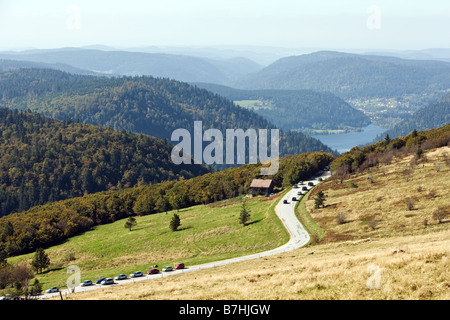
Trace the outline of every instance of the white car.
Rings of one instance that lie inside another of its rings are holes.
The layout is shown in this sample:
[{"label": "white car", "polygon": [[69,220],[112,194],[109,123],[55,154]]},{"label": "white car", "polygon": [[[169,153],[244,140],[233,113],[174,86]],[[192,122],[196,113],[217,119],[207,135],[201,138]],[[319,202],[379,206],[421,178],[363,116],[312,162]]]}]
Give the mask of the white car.
[{"label": "white car", "polygon": [[53,287],[49,288],[47,291],[46,289],[46,293],[50,293],[59,292],[59,288],[57,287]]},{"label": "white car", "polygon": [[137,271],[139,272],[135,272],[131,274],[130,273],[130,278],[142,277],[143,276],[143,272]]}]

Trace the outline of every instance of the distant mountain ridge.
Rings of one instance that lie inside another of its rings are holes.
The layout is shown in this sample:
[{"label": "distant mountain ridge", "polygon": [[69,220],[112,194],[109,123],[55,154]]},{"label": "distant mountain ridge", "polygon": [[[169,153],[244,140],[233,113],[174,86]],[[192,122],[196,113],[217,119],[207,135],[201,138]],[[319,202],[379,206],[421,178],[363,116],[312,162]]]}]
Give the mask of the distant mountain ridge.
[{"label": "distant mountain ridge", "polygon": [[433,92],[450,88],[450,63],[440,61],[414,60],[402,59],[394,57],[369,55],[362,55],[337,52],[323,51],[310,54],[283,58],[256,73],[250,74],[235,82],[233,87],[244,89],[287,89],[291,90],[306,89],[331,92],[342,98],[393,97],[408,94]]},{"label": "distant mountain ridge", "polygon": [[112,50],[107,51],[94,49],[72,48],[62,48],[47,50],[34,50],[14,53],[8,52],[0,52],[0,59],[27,61],[54,64],[64,64],[99,74],[110,75],[146,75],[174,79],[189,82],[208,82],[224,84],[237,79],[249,73],[255,72],[263,67],[246,58],[224,59],[220,60],[196,57],[187,55],[156,53],[133,52]]}]

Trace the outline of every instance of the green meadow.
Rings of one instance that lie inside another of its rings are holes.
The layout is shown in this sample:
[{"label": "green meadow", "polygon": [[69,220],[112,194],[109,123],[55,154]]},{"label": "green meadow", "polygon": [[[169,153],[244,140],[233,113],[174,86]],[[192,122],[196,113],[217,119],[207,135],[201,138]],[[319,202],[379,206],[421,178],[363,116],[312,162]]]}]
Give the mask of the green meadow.
[{"label": "green meadow", "polygon": [[[274,208],[280,197],[277,195],[270,198],[258,197],[246,200],[251,216],[249,224],[245,227],[238,222],[242,201],[241,197],[205,205],[196,206],[180,210],[139,217],[136,217],[137,225],[130,230],[124,227],[125,220],[120,220],[110,224],[97,226],[89,231],[69,239],[61,244],[45,249],[51,260],[50,269],[36,276],[42,284],[44,290],[53,285],[64,289],[68,277],[67,266],[76,265],[81,269],[81,280],[95,280],[100,277],[114,277],[121,273],[129,274],[135,271],[145,272],[153,265],[158,265],[160,269],[167,265],[173,265],[178,262],[183,262],[186,266],[200,264],[268,250],[275,248],[288,241],[289,237],[281,222],[275,214]],[[181,224],[178,231],[170,231],[169,224],[174,212],[180,216]],[[12,263],[30,263],[34,253],[7,259]]]}]

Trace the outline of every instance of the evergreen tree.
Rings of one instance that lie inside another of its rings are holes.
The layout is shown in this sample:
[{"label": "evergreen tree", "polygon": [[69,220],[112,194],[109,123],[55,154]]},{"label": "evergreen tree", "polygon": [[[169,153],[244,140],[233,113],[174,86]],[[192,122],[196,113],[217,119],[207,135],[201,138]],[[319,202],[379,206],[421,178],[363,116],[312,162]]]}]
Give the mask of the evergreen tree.
[{"label": "evergreen tree", "polygon": [[39,274],[40,273],[50,265],[50,260],[48,256],[42,248],[38,248],[32,260],[31,265],[34,271],[35,271]]},{"label": "evergreen tree", "polygon": [[181,224],[180,217],[176,214],[174,214],[170,222],[170,228],[173,232],[178,230],[178,228]]},{"label": "evergreen tree", "polygon": [[315,207],[317,210],[320,206],[324,207],[325,200],[325,196],[323,192],[324,191],[320,191],[317,194],[316,198],[315,196]]},{"label": "evergreen tree", "polygon": [[250,218],[250,212],[247,208],[246,203],[244,200],[242,203],[239,219],[240,223],[244,226],[246,226]]},{"label": "evergreen tree", "polygon": [[124,225],[124,227],[129,229],[130,232],[132,228],[133,227],[137,225],[136,219],[134,217],[130,216],[127,220]]},{"label": "evergreen tree", "polygon": [[38,279],[35,279],[29,291],[29,294],[32,295],[39,295],[42,291],[42,285],[39,281]]}]

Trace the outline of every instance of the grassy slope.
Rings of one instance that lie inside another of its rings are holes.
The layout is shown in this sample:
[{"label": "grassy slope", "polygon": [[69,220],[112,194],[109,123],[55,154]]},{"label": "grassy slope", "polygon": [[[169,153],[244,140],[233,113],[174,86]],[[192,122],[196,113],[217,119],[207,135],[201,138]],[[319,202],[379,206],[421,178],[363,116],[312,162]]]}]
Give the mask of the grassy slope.
[{"label": "grassy slope", "polygon": [[[432,219],[431,213],[436,207],[449,205],[450,169],[442,158],[444,153],[450,154],[450,147],[444,147],[426,154],[428,161],[419,164],[407,181],[400,171],[408,166],[410,157],[395,161],[391,164],[362,174],[352,176],[341,185],[329,180],[316,188],[306,201],[306,207],[314,218],[325,231],[325,237],[320,244],[271,257],[221,267],[192,274],[186,274],[165,279],[72,295],[71,299],[188,299],[450,299],[448,268],[450,256],[450,223],[439,224]],[[367,282],[372,275],[369,271],[371,265],[379,266],[381,289],[368,289]],[[321,189],[328,195],[326,209],[312,210],[314,193]],[[415,210],[407,210],[404,200],[408,196],[416,199]],[[345,211],[348,222],[344,224],[337,224],[335,217],[341,211]],[[371,216],[377,217],[380,221],[374,230],[366,223]],[[349,187],[349,182],[357,183],[358,188]],[[435,197],[428,196],[432,189],[437,193]],[[376,183],[370,183],[370,176]],[[428,220],[427,226],[422,222]],[[420,185],[423,191],[417,190]]]},{"label": "grassy slope", "polygon": [[[278,195],[269,198],[259,197],[248,200],[248,207],[251,212],[251,222],[246,228],[239,224],[239,216],[241,205],[239,198],[231,199],[206,206],[202,205],[180,210],[181,225],[178,232],[169,231],[169,223],[175,211],[136,218],[138,224],[130,231],[124,227],[124,219],[111,224],[98,226],[81,235],[71,238],[62,244],[46,249],[51,261],[50,271],[38,276],[39,281],[43,283],[43,289],[56,285],[63,288],[68,277],[66,270],[69,265],[79,265],[82,275],[82,281],[88,279],[94,280],[101,276],[106,277],[113,277],[121,273],[129,274],[135,271],[147,271],[149,266],[156,264],[161,267],[179,262],[183,262],[188,266],[264,251],[277,247],[288,241],[289,237],[273,209],[278,200]],[[34,253],[8,259],[8,261],[15,263],[23,261],[29,263]]]}]

